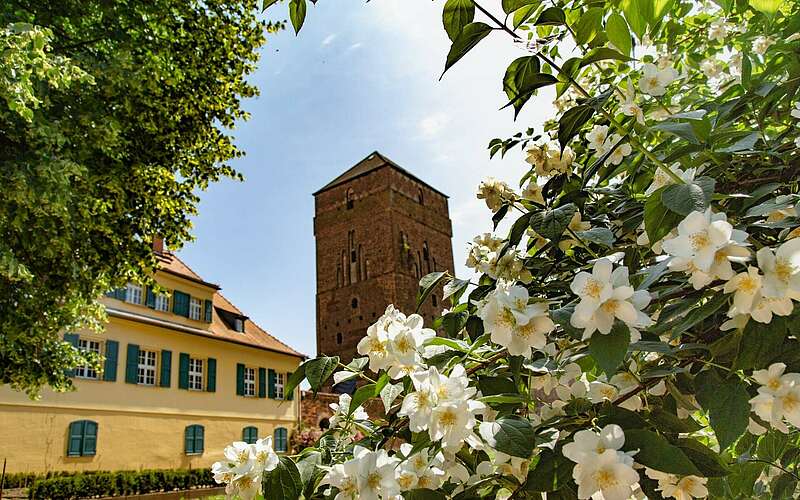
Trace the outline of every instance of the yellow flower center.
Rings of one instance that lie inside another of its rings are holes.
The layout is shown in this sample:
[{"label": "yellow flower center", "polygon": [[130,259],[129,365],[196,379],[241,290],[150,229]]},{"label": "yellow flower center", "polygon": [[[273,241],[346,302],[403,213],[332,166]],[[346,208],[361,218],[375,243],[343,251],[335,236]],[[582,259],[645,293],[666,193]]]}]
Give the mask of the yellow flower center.
[{"label": "yellow flower center", "polygon": [[409,474],[403,474],[398,479],[398,483],[402,490],[406,490],[410,489],[413,483],[413,476]]},{"label": "yellow flower center", "polygon": [[424,457],[420,455],[416,456],[414,462],[414,467],[417,469],[421,469],[425,467],[426,466],[426,462]]},{"label": "yellow flower center", "polygon": [[241,489],[247,489],[251,487],[252,485],[252,479],[248,476],[244,476],[240,478],[238,482]]},{"label": "yellow flower center", "polygon": [[600,487],[601,490],[609,489],[616,486],[618,482],[616,475],[612,471],[605,469],[600,469],[595,473],[594,478]]},{"label": "yellow flower center", "polygon": [[784,259],[777,259],[775,267],[775,273],[779,280],[784,282],[788,282],[791,276],[793,271],[792,267],[788,261]]},{"label": "yellow flower center", "polygon": [[781,384],[780,385],[780,380],[776,377],[777,378],[772,378],[768,381],[767,385],[770,390],[776,391],[780,388]]},{"label": "yellow flower center", "polygon": [[397,351],[404,354],[412,351],[413,347],[411,343],[406,336],[401,336],[394,345]]},{"label": "yellow flower center", "polygon": [[417,408],[425,407],[429,405],[429,395],[427,391],[416,392],[416,398]]},{"label": "yellow flower center", "polygon": [[240,451],[237,458],[239,462],[244,462],[248,460],[249,458],[249,450],[245,449],[245,450]]},{"label": "yellow flower center", "polygon": [[739,291],[740,291],[746,294],[753,294],[758,289],[758,285],[757,280],[752,277],[748,275],[742,278],[739,283]]},{"label": "yellow flower center", "polygon": [[368,475],[367,482],[368,486],[372,489],[376,489],[380,486],[381,480],[380,474],[376,472],[373,472]]},{"label": "yellow flower center", "polygon": [[693,250],[697,252],[706,248],[711,245],[711,241],[706,231],[693,233],[689,238],[692,245]]},{"label": "yellow flower center", "polygon": [[608,399],[612,399],[616,394],[614,393],[616,392],[613,387],[605,387],[601,390],[601,394],[604,398]]},{"label": "yellow flower center", "polygon": [[449,409],[440,415],[439,420],[442,426],[450,427],[455,425],[457,421],[457,416],[453,410]]},{"label": "yellow flower center", "polygon": [[370,353],[382,355],[386,354],[386,347],[382,342],[377,339],[371,339],[369,345],[369,349]]},{"label": "yellow flower center", "polygon": [[797,410],[800,405],[800,399],[795,392],[789,392],[781,398],[782,405],[786,411],[791,412]]},{"label": "yellow flower center", "polygon": [[602,283],[593,279],[588,280],[583,289],[583,294],[598,300],[603,288]]},{"label": "yellow flower center", "polygon": [[430,485],[431,487],[431,483],[428,477],[424,476],[418,478],[418,488],[424,489],[429,487]]},{"label": "yellow flower center", "polygon": [[515,317],[510,309],[504,308],[498,319],[500,320],[497,322],[504,326],[513,327],[516,323]]},{"label": "yellow flower center", "polygon": [[605,312],[610,315],[614,315],[617,311],[621,305],[619,301],[613,299],[605,302],[601,305],[601,309]]}]

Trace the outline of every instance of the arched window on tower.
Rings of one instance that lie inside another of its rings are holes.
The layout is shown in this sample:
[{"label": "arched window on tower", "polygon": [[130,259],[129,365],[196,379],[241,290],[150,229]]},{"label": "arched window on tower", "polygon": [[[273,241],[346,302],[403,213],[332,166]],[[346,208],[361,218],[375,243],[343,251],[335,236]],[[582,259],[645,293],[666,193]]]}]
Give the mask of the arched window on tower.
[{"label": "arched window on tower", "polygon": [[352,188],[348,188],[346,192],[346,208],[348,209],[352,209],[354,204],[354,192]]},{"label": "arched window on tower", "polygon": [[425,268],[427,269],[427,273],[431,273],[432,271],[431,267],[430,254],[427,242],[423,242],[423,260],[425,264]]},{"label": "arched window on tower", "polygon": [[424,203],[424,194],[422,188],[418,188],[417,200],[419,204],[423,205]]}]

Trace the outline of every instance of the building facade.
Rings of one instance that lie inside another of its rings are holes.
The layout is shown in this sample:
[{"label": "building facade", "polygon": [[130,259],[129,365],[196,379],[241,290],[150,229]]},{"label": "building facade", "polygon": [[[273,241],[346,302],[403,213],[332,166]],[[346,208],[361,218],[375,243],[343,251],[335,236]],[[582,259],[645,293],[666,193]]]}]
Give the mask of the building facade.
[{"label": "building facade", "polygon": [[96,372],[87,367],[79,367],[72,373],[77,391],[59,394],[45,389],[40,400],[34,401],[6,387],[0,388],[0,459],[7,458],[7,472],[42,472],[58,470],[122,470],[208,467],[222,457],[222,449],[231,442],[273,436],[276,450],[287,451],[291,432],[300,420],[300,398],[282,390],[288,376],[302,361],[304,356],[261,329],[222,295],[219,286],[205,281],[174,255],[156,247],[160,265],[154,280],[169,293],[160,294],[133,283],[102,298],[110,319],[102,335],[86,331],[65,333],[64,339],[80,349],[96,351],[105,356],[104,370]]},{"label": "building facade", "polygon": [[[346,363],[356,356],[356,344],[366,333],[366,329],[382,314],[388,304],[393,304],[407,314],[414,313],[420,278],[433,271],[453,271],[452,232],[447,196],[379,153],[374,152],[315,193],[315,213],[314,228],[316,243],[317,281],[317,354],[337,355]],[[441,291],[436,291],[419,311],[428,325],[442,311]]]}]

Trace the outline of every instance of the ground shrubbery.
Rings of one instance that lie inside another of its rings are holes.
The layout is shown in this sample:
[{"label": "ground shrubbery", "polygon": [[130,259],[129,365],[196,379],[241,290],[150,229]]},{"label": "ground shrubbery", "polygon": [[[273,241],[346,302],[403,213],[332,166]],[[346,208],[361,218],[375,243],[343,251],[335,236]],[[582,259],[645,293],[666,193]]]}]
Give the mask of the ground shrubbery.
[{"label": "ground shrubbery", "polygon": [[[182,490],[215,485],[209,469],[192,469],[190,470],[153,470],[131,471],[95,471],[75,473],[48,473],[48,476],[38,476],[29,491],[29,499],[69,499],[140,494],[163,491]],[[19,485],[24,483],[21,479],[15,479]],[[24,476],[23,473],[13,476]]]}]

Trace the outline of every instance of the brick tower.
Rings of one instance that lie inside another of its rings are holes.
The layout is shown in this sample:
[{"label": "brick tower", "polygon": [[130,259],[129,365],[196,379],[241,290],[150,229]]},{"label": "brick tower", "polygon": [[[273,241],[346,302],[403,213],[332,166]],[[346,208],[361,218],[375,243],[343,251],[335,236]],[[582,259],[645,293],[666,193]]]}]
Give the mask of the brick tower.
[{"label": "brick tower", "polygon": [[[374,152],[315,193],[315,212],[314,231],[316,240],[317,280],[317,354],[338,355],[345,364],[356,356],[356,346],[368,328],[383,312],[390,302],[407,314],[414,312],[419,279],[430,272],[447,270],[453,273],[452,232],[446,196],[379,153]],[[427,327],[442,309],[441,291],[436,291],[420,311]]]}]

